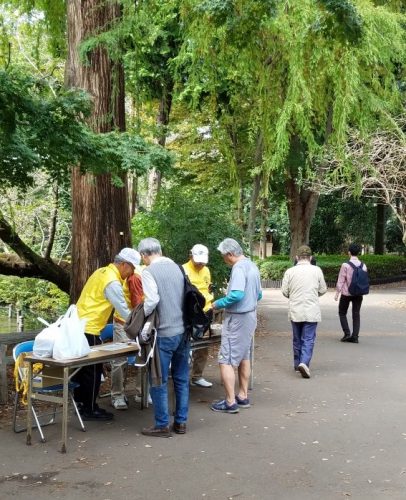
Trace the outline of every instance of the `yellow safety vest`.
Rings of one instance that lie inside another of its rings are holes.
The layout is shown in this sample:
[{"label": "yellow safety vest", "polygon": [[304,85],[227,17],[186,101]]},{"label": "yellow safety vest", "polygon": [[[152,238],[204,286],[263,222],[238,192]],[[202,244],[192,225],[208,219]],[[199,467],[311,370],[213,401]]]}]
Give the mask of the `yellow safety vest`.
[{"label": "yellow safety vest", "polygon": [[101,330],[106,326],[113,309],[112,304],[105,298],[104,291],[107,285],[114,281],[119,281],[122,286],[123,281],[117,267],[112,263],[107,266],[96,270],[89,278],[84,287],[77,303],[77,308],[80,319],[87,319],[85,331],[90,334],[99,335]]}]

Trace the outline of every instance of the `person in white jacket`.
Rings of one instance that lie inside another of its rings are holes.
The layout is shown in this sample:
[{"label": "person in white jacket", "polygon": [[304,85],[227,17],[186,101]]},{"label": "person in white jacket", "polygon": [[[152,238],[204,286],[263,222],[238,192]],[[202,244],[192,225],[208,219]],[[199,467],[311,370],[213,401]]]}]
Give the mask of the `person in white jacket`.
[{"label": "person in white jacket", "polygon": [[310,370],[309,368],[312,357],[316,334],[317,325],[321,320],[321,314],[319,302],[319,297],[328,291],[322,271],[318,266],[311,265],[312,251],[306,244],[299,247],[297,257],[298,261],[296,265],[285,272],[282,283],[282,294],[289,299],[289,318],[292,324],[293,340],[294,370],[300,372],[303,378],[310,378]]}]

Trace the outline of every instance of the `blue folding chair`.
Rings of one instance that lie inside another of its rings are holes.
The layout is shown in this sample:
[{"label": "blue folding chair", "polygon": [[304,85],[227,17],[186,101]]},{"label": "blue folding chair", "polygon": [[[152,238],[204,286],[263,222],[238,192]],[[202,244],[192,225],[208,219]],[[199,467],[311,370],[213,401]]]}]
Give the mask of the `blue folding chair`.
[{"label": "blue folding chair", "polygon": [[[36,426],[40,434],[41,442],[46,442],[41,427],[49,425],[55,422],[56,410],[56,405],[55,403],[53,413],[46,413],[38,416],[32,404],[32,411]],[[13,358],[15,362],[20,354],[32,352],[33,350],[34,340],[18,343],[13,350]],[[50,395],[63,391],[63,384],[56,384],[51,386],[41,388],[39,387],[32,387],[32,392]],[[81,427],[82,431],[86,430],[76,403],[73,396],[73,390],[79,386],[79,384],[74,382],[69,382],[69,396],[73,405]],[[18,427],[17,422],[17,417],[19,398],[19,393],[16,391],[13,418],[13,428],[14,432],[18,433],[26,430],[26,427]],[[20,382],[26,378],[26,374],[23,367],[19,366],[18,371],[18,375]],[[52,415],[51,419],[47,422],[41,425],[39,421],[39,417],[47,416]],[[38,380],[43,375],[39,374],[34,377]]]}]

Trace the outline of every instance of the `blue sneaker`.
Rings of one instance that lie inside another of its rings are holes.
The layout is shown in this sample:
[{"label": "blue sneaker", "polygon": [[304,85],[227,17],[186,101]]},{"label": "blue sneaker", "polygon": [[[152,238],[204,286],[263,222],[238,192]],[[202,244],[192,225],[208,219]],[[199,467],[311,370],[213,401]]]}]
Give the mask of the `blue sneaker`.
[{"label": "blue sneaker", "polygon": [[251,406],[248,398],[243,399],[236,395],[236,402],[239,408],[250,408]]},{"label": "blue sneaker", "polygon": [[211,407],[212,410],[217,412],[232,413],[237,413],[239,412],[239,408],[236,402],[235,401],[232,405],[228,405],[227,401],[225,399],[220,401],[219,401],[212,404]]}]

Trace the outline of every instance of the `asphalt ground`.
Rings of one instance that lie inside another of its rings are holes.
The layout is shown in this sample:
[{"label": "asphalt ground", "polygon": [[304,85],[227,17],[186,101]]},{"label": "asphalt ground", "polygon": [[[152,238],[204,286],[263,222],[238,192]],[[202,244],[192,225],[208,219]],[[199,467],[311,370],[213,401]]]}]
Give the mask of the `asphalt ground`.
[{"label": "asphalt ground", "polygon": [[[0,430],[0,499],[63,499],[220,499],[331,500],[349,498],[363,500],[406,499],[406,389],[405,366],[406,286],[374,290],[365,298],[361,311],[360,344],[339,343],[341,333],[332,290],[321,298],[323,321],[319,325],[310,379],[306,380],[293,370],[290,324],[287,319],[287,302],[278,290],[266,290],[260,306],[260,324],[255,346],[254,387],[250,395],[252,407],[234,415],[211,412],[209,403],[223,396],[215,354],[211,358],[204,376],[215,383],[211,389],[191,388],[191,403],[187,434],[166,439],[146,437],[140,434],[141,428],[153,424],[152,409],[142,410],[133,402],[128,411],[115,411],[115,420],[109,423],[87,422],[87,433],[82,433],[73,415],[69,427],[69,441],[67,454],[59,453],[60,425],[45,427],[46,443],[40,443],[35,432],[32,446],[26,446],[24,433],[15,435],[7,422]],[[108,398],[101,400],[101,405],[108,408],[109,402]]]}]

